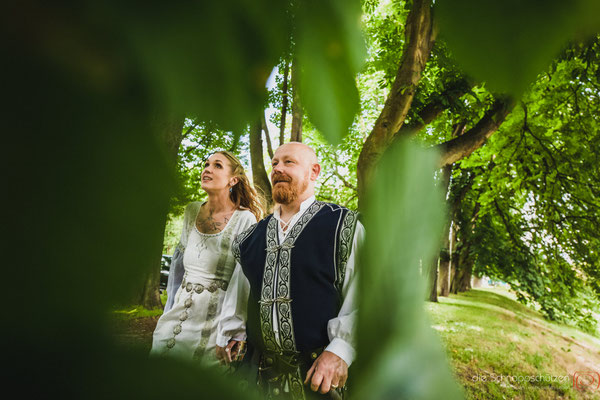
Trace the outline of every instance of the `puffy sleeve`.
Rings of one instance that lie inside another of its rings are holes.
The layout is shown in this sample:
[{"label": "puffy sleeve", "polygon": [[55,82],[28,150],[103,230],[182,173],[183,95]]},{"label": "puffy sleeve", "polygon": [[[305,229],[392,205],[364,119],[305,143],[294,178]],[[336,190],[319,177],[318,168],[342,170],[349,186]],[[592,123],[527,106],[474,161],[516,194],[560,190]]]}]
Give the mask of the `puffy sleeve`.
[{"label": "puffy sleeve", "polygon": [[[230,339],[239,340],[246,340],[247,304],[249,296],[250,286],[248,281],[243,272],[239,262],[237,262],[226,293],[218,323],[216,344],[221,347],[225,347]],[[247,233],[256,222],[256,217],[250,211],[244,211],[239,228],[237,232]],[[232,250],[235,256],[240,236],[234,242]]]},{"label": "puffy sleeve", "polygon": [[247,304],[250,290],[250,286],[248,281],[243,273],[240,265],[237,262],[234,271],[226,293],[218,323],[216,344],[221,347],[225,347],[231,339],[240,341],[246,339]]},{"label": "puffy sleeve", "polygon": [[185,210],[182,231],[179,243],[176,247],[172,257],[168,278],[166,292],[167,290],[167,301],[164,308],[164,313],[173,307],[174,302],[174,298],[178,288],[181,284],[183,279],[184,273],[183,257],[188,240],[190,229],[195,222],[196,217],[201,204],[200,202],[189,203]]},{"label": "puffy sleeve", "polygon": [[344,360],[349,367],[356,357],[354,331],[358,304],[356,296],[357,288],[357,273],[356,268],[358,261],[358,250],[364,241],[365,231],[361,223],[357,222],[356,228],[354,234],[351,252],[347,264],[345,277],[342,290],[343,300],[342,305],[337,317],[330,320],[327,327],[330,343],[326,348],[326,350],[334,353]]}]

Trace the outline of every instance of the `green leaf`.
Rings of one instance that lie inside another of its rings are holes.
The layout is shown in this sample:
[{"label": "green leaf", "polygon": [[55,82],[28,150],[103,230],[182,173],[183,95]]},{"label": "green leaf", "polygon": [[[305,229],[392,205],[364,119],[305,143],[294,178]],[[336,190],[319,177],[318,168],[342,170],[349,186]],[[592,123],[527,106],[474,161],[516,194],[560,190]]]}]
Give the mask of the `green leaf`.
[{"label": "green leaf", "polygon": [[473,1],[469,0],[443,0],[436,3],[436,15],[440,28],[440,38],[446,41],[448,46],[460,64],[477,79],[487,82],[492,90],[508,92],[518,96],[534,81],[537,75],[545,69],[569,40],[584,38],[598,29],[599,6],[596,1],[586,0],[567,1],[555,0],[542,1],[536,0],[508,0],[504,1],[490,0]]},{"label": "green leaf", "polygon": [[360,2],[353,0],[308,0],[301,3],[298,8],[297,41],[296,55],[300,69],[300,93],[303,104],[311,121],[332,144],[339,144],[348,131],[359,108],[359,96],[355,79],[364,58],[365,51],[360,32]]},{"label": "green leaf", "polygon": [[224,0],[216,2],[150,2],[141,7],[136,3],[123,2],[109,11],[121,25],[123,41],[128,47],[142,73],[140,77],[154,90],[149,94],[159,99],[169,107],[179,110],[188,116],[216,122],[226,130],[241,131],[247,123],[259,116],[267,97],[266,82],[276,62],[285,49],[290,27],[286,3],[267,0]]},{"label": "green leaf", "polygon": [[367,399],[407,398],[412,399],[452,399],[461,397],[460,392],[453,380],[440,344],[428,325],[424,313],[425,283],[422,275],[426,276],[433,257],[439,250],[444,215],[441,191],[436,188],[433,177],[437,154],[400,140],[383,157],[376,173],[375,180],[369,190],[365,213],[366,243],[362,253],[360,291],[359,321],[357,333],[359,359],[356,367],[361,372],[357,386],[356,398]]}]

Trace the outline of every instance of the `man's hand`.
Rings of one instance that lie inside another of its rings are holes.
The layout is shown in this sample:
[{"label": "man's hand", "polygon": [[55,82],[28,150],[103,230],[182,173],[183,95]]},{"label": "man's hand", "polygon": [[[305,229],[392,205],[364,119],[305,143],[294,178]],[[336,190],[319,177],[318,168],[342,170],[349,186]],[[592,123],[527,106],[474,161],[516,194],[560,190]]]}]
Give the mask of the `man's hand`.
[{"label": "man's hand", "polygon": [[311,390],[320,392],[324,394],[335,388],[344,386],[348,375],[348,366],[345,361],[332,352],[327,351],[323,351],[321,355],[316,359],[307,374],[304,384],[310,383]]},{"label": "man's hand", "polygon": [[216,355],[218,360],[223,364],[228,364],[234,361],[240,360],[243,356],[243,348],[246,342],[242,341],[237,341],[232,339],[228,343],[226,347],[216,346]]}]

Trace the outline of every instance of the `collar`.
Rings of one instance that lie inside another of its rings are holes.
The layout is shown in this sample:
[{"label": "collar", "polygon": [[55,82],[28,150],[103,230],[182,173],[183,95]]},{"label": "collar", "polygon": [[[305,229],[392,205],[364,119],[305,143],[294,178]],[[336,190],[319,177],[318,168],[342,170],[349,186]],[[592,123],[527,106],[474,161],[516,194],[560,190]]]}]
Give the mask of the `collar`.
[{"label": "collar", "polygon": [[[301,203],[299,211],[290,219],[290,221],[298,215],[301,214],[307,209],[316,201],[315,196],[316,195],[312,195]],[[281,220],[280,215],[280,207],[275,207],[273,214],[273,215],[277,220]]]}]

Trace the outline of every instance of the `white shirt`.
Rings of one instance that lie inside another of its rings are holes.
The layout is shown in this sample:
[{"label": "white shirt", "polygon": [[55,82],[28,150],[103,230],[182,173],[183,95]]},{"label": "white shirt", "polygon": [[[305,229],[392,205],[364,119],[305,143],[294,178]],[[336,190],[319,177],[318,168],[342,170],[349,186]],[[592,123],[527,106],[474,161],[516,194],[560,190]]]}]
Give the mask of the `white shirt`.
[{"label": "white shirt", "polygon": [[[346,267],[346,273],[342,287],[343,302],[337,317],[329,320],[327,328],[330,344],[324,349],[335,354],[341,358],[350,366],[356,355],[354,339],[354,331],[357,306],[356,295],[357,287],[355,267],[358,261],[357,246],[364,241],[364,228],[361,223],[357,221],[351,252]],[[247,305],[250,289],[250,285],[242,270],[240,263],[236,264],[224,301],[219,319],[217,331],[217,345],[224,348],[231,339],[240,340],[246,340]],[[290,220],[285,233],[281,228],[281,223],[278,228],[279,242],[282,243],[290,229],[302,215],[307,208],[315,201],[316,197],[312,196],[301,203],[300,210]],[[279,208],[276,208],[273,215],[277,220],[281,222]],[[274,330],[277,330],[277,318],[274,318]],[[276,332],[275,337],[279,338]]]}]

